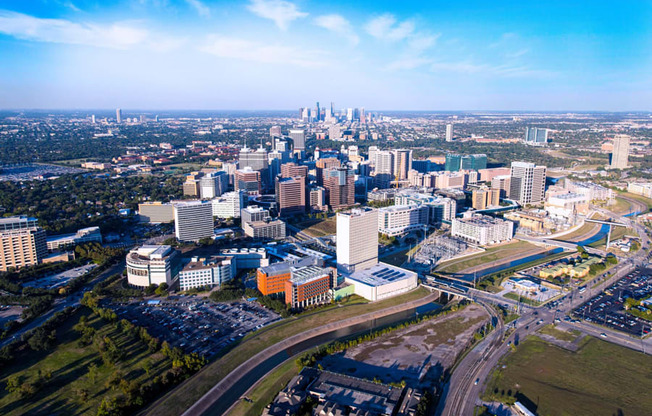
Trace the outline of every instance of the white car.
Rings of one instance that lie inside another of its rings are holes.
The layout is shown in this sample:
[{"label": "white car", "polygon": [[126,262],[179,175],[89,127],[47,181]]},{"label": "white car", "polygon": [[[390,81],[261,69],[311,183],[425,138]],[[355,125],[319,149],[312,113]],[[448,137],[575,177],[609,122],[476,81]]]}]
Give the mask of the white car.
[{"label": "white car", "polygon": [[607,338],[607,334],[605,333],[601,333],[600,336],[604,338]]}]

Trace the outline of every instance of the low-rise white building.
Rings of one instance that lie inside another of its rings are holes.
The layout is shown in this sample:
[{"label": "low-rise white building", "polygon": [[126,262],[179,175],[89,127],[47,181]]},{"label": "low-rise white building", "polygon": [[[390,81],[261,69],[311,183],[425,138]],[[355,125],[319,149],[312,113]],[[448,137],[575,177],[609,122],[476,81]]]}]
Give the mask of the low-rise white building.
[{"label": "low-rise white building", "polygon": [[501,243],[512,239],[514,223],[510,221],[479,214],[471,214],[461,218],[456,218],[452,220],[451,235],[478,245],[487,245]]},{"label": "low-rise white building", "polygon": [[398,236],[416,230],[422,230],[429,224],[429,208],[424,205],[397,205],[378,209],[378,231],[388,236]]},{"label": "low-rise white building", "polygon": [[549,196],[545,204],[545,209],[551,217],[555,217],[573,221],[577,215],[584,215],[588,214],[589,206],[587,196],[583,194],[570,192],[572,193],[557,194]]},{"label": "low-rise white building", "polygon": [[271,239],[275,240],[278,239],[284,239],[286,236],[286,223],[280,220],[268,220],[264,221],[245,222],[242,227],[246,236],[254,238]]},{"label": "low-rise white building", "polygon": [[235,261],[233,257],[227,257],[221,256],[219,257],[205,258],[193,257],[189,263],[187,263],[179,273],[179,286],[180,290],[188,290],[193,288],[221,286],[225,282],[232,280],[236,273]]},{"label": "low-rise white building", "polygon": [[345,282],[354,285],[354,293],[371,301],[381,300],[407,292],[417,287],[418,283],[418,278],[417,273],[384,263],[379,263],[369,268],[358,270],[349,275],[345,276]]},{"label": "low-rise white building", "polygon": [[628,192],[639,195],[649,198],[652,198],[652,183],[629,183],[627,188]]},{"label": "low-rise white building", "polygon": [[129,252],[126,257],[127,278],[129,285],[140,287],[146,287],[152,284],[159,285],[166,282],[170,287],[176,281],[181,265],[181,257],[178,251],[167,245],[144,245]]},{"label": "low-rise white building", "polygon": [[586,196],[588,201],[592,201],[597,200],[606,201],[610,200],[614,198],[614,194],[613,190],[597,184],[590,182],[577,182],[566,180],[565,183],[565,187],[570,191],[576,193],[582,194]]},{"label": "low-rise white building", "polygon": [[236,267],[237,270],[248,269],[256,269],[256,268],[269,266],[270,260],[266,248],[230,248],[221,251],[222,255],[234,258]]},{"label": "low-rise white building", "polygon": [[46,237],[47,246],[48,250],[56,250],[68,248],[81,244],[89,242],[95,242],[102,243],[102,235],[98,226],[80,229],[74,234],[58,235]]}]

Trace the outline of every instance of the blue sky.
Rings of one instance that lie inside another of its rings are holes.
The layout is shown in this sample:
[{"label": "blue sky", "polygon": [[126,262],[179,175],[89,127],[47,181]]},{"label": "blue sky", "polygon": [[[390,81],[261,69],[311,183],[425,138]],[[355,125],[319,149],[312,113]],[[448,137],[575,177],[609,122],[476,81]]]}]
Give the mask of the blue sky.
[{"label": "blue sky", "polygon": [[201,0],[138,0],[105,2],[85,0],[0,0],[0,108],[238,109],[289,109],[334,101],[336,108],[359,106],[380,110],[652,110],[652,2],[648,1],[428,1],[371,1],[247,0],[236,2]]}]

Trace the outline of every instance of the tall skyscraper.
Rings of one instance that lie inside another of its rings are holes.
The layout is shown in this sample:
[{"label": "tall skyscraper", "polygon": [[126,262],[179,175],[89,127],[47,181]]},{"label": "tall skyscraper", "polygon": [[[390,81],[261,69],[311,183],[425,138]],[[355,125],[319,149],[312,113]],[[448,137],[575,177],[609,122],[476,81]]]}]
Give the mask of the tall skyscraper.
[{"label": "tall skyscraper", "polygon": [[121,123],[122,119],[122,113],[120,108],[117,108],[116,111],[116,119],[117,123]]},{"label": "tall skyscraper", "polygon": [[214,234],[213,207],[210,201],[196,201],[187,201],[174,203],[174,213],[176,238],[180,241],[197,241],[203,238],[210,237]]},{"label": "tall skyscraper", "polygon": [[94,125],[96,122],[96,117],[94,113],[91,117],[91,121]]},{"label": "tall skyscraper", "polygon": [[273,189],[273,183],[269,173],[269,160],[267,151],[262,147],[254,151],[254,150],[244,147],[239,154],[239,158],[238,165],[240,169],[251,168],[252,170],[260,172],[260,180],[264,189]]},{"label": "tall skyscraper", "polygon": [[276,183],[276,198],[280,216],[292,215],[305,213],[306,201],[306,178],[302,176],[296,176],[298,177],[281,178],[277,178]]},{"label": "tall skyscraper", "polygon": [[275,138],[273,137],[278,137],[282,136],[282,130],[280,126],[272,126],[270,129],[270,137]]},{"label": "tall skyscraper", "polygon": [[339,159],[330,157],[332,158],[325,158],[317,160],[315,164],[316,166],[316,176],[317,184],[321,186],[324,182],[324,171],[329,168],[336,167],[340,167],[341,163]]},{"label": "tall skyscraper", "polygon": [[349,207],[355,205],[355,176],[353,170],[346,167],[337,167],[326,169],[323,174],[323,185],[327,192],[327,199],[332,210],[336,210]]},{"label": "tall skyscraper", "polygon": [[511,166],[510,185],[510,192],[509,197],[523,205],[534,203],[538,203],[544,200],[545,196],[546,166],[536,166],[535,164],[526,162],[512,162]]},{"label": "tall skyscraper", "polygon": [[618,134],[614,136],[613,145],[613,149],[610,162],[610,167],[616,169],[623,169],[627,168],[628,164],[629,147],[630,143],[630,137],[626,135]]},{"label": "tall skyscraper", "polygon": [[221,195],[228,190],[229,179],[227,173],[223,171],[219,171],[217,172],[212,172],[207,174],[199,180],[200,192],[200,197],[203,199],[212,199]]},{"label": "tall skyscraper", "polygon": [[10,268],[19,268],[39,264],[47,254],[46,232],[39,227],[37,219],[24,216],[16,216],[14,217],[0,218],[0,271],[6,271]]},{"label": "tall skyscraper", "polygon": [[372,267],[378,263],[378,214],[376,210],[369,208],[361,208],[359,209],[352,209],[351,211],[337,214],[337,245],[336,250],[338,271],[347,274]]},{"label": "tall skyscraper", "polygon": [[406,180],[408,177],[408,173],[411,168],[412,162],[412,150],[404,149],[396,149],[392,150],[393,160],[392,175],[400,180]]},{"label": "tall skyscraper", "polygon": [[537,145],[541,146],[547,144],[548,134],[548,129],[542,128],[530,127],[526,127],[525,137],[524,138],[524,142],[528,144]]},{"label": "tall skyscraper", "polygon": [[447,142],[452,142],[453,140],[453,124],[450,124],[450,123],[446,125],[446,133],[445,137]]},{"label": "tall skyscraper", "polygon": [[289,137],[293,140],[294,146],[294,150],[297,151],[305,151],[305,131],[301,129],[291,129],[289,132]]},{"label": "tall skyscraper", "polygon": [[261,175],[260,171],[254,171],[251,167],[247,167],[243,169],[236,170],[234,177],[234,189],[237,191],[242,190],[246,191],[250,195],[257,195],[261,194]]},{"label": "tall skyscraper", "polygon": [[290,162],[285,164],[281,165],[280,170],[281,176],[284,178],[298,177],[299,176],[306,178],[308,175],[308,166],[298,165],[295,163]]}]

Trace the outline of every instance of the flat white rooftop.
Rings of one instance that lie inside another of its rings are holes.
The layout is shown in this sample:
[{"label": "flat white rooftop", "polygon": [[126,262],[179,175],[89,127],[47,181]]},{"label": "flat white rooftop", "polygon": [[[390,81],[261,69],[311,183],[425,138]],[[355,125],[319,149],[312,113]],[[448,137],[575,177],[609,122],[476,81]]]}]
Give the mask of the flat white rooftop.
[{"label": "flat white rooftop", "polygon": [[416,273],[399,267],[384,263],[377,263],[377,264],[367,269],[357,271],[346,277],[349,279],[372,286],[380,286],[402,280],[417,277]]}]

